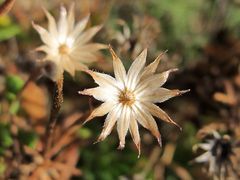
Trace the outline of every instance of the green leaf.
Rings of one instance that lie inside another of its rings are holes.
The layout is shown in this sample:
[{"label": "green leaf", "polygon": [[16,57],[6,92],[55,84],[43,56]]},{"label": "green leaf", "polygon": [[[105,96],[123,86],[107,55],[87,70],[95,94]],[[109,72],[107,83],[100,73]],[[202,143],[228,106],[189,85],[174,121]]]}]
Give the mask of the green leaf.
[{"label": "green leaf", "polygon": [[11,23],[11,18],[7,15],[2,15],[4,16],[0,16],[0,26],[5,26],[5,27],[10,25],[12,22]]},{"label": "green leaf", "polygon": [[0,145],[4,147],[8,147],[12,145],[13,144],[13,140],[10,133],[9,128],[7,125],[1,124],[0,125]]},{"label": "green leaf", "polygon": [[18,134],[19,139],[21,143],[26,145],[32,148],[35,148],[38,138],[37,134],[33,132],[28,132],[21,130],[20,130]]},{"label": "green leaf", "polygon": [[6,170],[6,166],[4,162],[4,159],[2,158],[0,158],[0,176],[3,175],[4,171]]},{"label": "green leaf", "polygon": [[[16,94],[21,90],[24,84],[24,82],[19,76],[13,75],[9,75],[8,77],[7,75],[6,82],[7,91],[9,91]],[[0,33],[1,35],[1,31]]]},{"label": "green leaf", "polygon": [[9,110],[11,114],[17,114],[18,111],[20,107],[20,105],[19,101],[15,101],[10,105],[10,109]]},{"label": "green leaf", "polygon": [[81,127],[78,132],[79,137],[83,139],[87,139],[91,137],[92,135],[91,131],[87,128],[85,128]]},{"label": "green leaf", "polygon": [[16,98],[16,94],[15,94],[11,92],[6,92],[5,95],[6,99],[11,102],[15,100]]}]

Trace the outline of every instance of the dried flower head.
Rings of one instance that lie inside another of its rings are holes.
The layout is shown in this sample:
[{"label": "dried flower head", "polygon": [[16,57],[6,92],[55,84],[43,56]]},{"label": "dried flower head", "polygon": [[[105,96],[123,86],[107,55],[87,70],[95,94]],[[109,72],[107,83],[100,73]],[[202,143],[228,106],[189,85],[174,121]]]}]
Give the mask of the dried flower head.
[{"label": "dried flower head", "polygon": [[217,131],[213,131],[212,134],[212,138],[207,140],[205,143],[200,143],[194,146],[193,149],[195,150],[199,148],[206,151],[206,152],[199,156],[194,159],[193,162],[201,163],[205,163],[208,164],[209,168],[209,175],[220,179],[224,179],[229,175],[234,176],[238,176],[235,169],[234,170],[233,164],[231,159],[234,155],[234,150],[235,146],[234,143],[229,135],[225,135],[221,136]]},{"label": "dried flower head", "polygon": [[157,57],[155,61],[144,68],[146,62],[147,50],[145,49],[135,60],[127,73],[121,61],[110,46],[110,51],[112,55],[115,78],[111,77],[109,75],[88,70],[87,71],[93,78],[99,87],[84,90],[80,92],[81,94],[90,95],[99,100],[105,102],[97,108],[91,113],[86,122],[97,116],[102,116],[108,113],[105,122],[103,130],[97,141],[103,141],[110,133],[117,122],[117,129],[120,141],[119,148],[122,149],[125,145],[125,137],[129,129],[134,142],[136,145],[140,155],[140,137],[138,127],[138,123],[142,125],[145,128],[150,130],[152,134],[156,137],[161,146],[161,136],[156,122],[153,117],[154,116],[159,118],[165,121],[176,125],[179,127],[163,110],[153,103],[161,103],[175,96],[177,96],[189,91],[190,90],[179,91],[181,90],[169,90],[161,87],[167,80],[170,73],[176,70],[175,68],[159,74],[154,74],[160,61],[161,55]]},{"label": "dried flower head", "polygon": [[89,19],[89,15],[84,18],[75,25],[74,10],[74,4],[72,4],[70,8],[68,14],[65,7],[61,5],[60,12],[60,18],[57,24],[53,17],[48,11],[44,9],[46,15],[49,22],[47,30],[33,22],[33,26],[40,35],[41,39],[45,45],[43,45],[37,48],[38,51],[42,51],[47,54],[44,60],[48,60],[54,62],[57,66],[57,70],[55,74],[54,80],[58,79],[63,72],[65,70],[74,76],[75,70],[80,70],[87,69],[86,65],[93,62],[97,60],[97,56],[96,52],[100,49],[107,47],[105,45],[97,43],[89,43],[92,37],[101,29],[101,25],[92,27],[85,31],[83,30],[85,29]]}]

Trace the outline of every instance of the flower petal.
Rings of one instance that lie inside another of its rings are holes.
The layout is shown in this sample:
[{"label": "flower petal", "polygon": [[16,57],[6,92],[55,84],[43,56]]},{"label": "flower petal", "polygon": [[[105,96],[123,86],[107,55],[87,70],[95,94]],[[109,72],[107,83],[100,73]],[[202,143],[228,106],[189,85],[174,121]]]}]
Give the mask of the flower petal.
[{"label": "flower petal", "polygon": [[113,109],[113,108],[115,104],[112,102],[108,101],[101,104],[101,105],[92,111],[90,115],[86,120],[84,123],[84,124],[89,121],[93,119],[95,117],[103,116]]},{"label": "flower petal", "polygon": [[205,153],[195,158],[194,161],[199,163],[208,162],[210,157],[211,157],[211,156],[210,152],[205,152]]},{"label": "flower petal", "polygon": [[77,48],[78,51],[83,51],[80,53],[87,51],[91,52],[96,51],[102,49],[106,49],[107,47],[107,45],[99,43],[88,43],[90,44],[83,45]]},{"label": "flower petal", "polygon": [[140,79],[140,76],[139,75],[143,68],[146,62],[147,50],[148,49],[144,49],[140,55],[135,59],[130,68],[127,75],[128,76],[128,80],[127,85],[130,89],[136,88],[135,87]]},{"label": "flower petal", "polygon": [[59,43],[64,43],[66,40],[68,32],[68,27],[67,16],[67,12],[65,7],[63,6],[61,6],[60,9],[60,17],[58,23],[58,39]]},{"label": "flower petal", "polygon": [[89,68],[85,65],[83,63],[74,61],[74,65],[76,70],[83,71],[89,70],[87,69]]},{"label": "flower petal", "polygon": [[113,60],[113,67],[116,80],[120,81],[120,82],[124,83],[124,82],[126,78],[126,71],[122,63],[122,62],[116,54],[110,45],[109,44],[109,49],[111,53]]},{"label": "flower petal", "polygon": [[160,88],[154,91],[151,92],[153,93],[146,94],[142,97],[144,100],[156,103],[160,103],[165,101],[173,97],[178,96],[190,91],[191,90],[171,90],[164,88]]},{"label": "flower petal", "polygon": [[[209,162],[209,173],[212,174],[216,173],[217,169],[217,162],[216,157],[209,155],[211,156],[208,156],[207,162],[208,160]],[[210,152],[207,152],[202,155],[200,156],[202,156],[208,153],[210,154]],[[204,157],[201,158],[204,160]],[[206,161],[202,161],[205,162],[206,162]],[[199,160],[198,162],[200,162]]]},{"label": "flower petal", "polygon": [[134,109],[135,116],[137,117],[137,121],[145,128],[151,131],[151,132],[157,139],[160,146],[162,146],[161,137],[161,135],[158,129],[157,123],[156,122],[150,113],[144,110],[140,107],[139,108],[137,104],[136,106],[133,107]]},{"label": "flower petal", "polygon": [[46,54],[50,54],[51,50],[47,45],[43,45],[38,47],[34,50],[38,51],[42,51],[46,53]]},{"label": "flower petal", "polygon": [[90,14],[87,15],[87,16],[82,19],[82,20],[77,23],[74,29],[69,36],[70,37],[73,39],[76,39],[81,33],[85,28],[89,20]]},{"label": "flower petal", "polygon": [[176,125],[181,131],[182,129],[182,128],[168,116],[169,115],[156,105],[150,102],[143,102],[142,104],[146,110],[147,111],[149,111],[152,115],[161,119],[166,122]]},{"label": "flower petal", "polygon": [[33,22],[32,21],[32,25],[34,28],[39,34],[42,41],[46,44],[51,47],[55,47],[57,45],[55,39],[52,38],[52,37],[47,30],[42,27],[38,25]]},{"label": "flower petal", "polygon": [[118,106],[115,108],[108,114],[104,123],[103,129],[97,141],[98,142],[103,141],[111,132],[119,117],[119,110],[120,106]]},{"label": "flower petal", "polygon": [[143,72],[142,75],[141,79],[144,79],[155,73],[156,70],[161,59],[161,58],[164,54],[165,53],[161,53],[153,62],[146,67],[145,67]]},{"label": "flower petal", "polygon": [[99,26],[95,26],[90,28],[81,34],[80,34],[78,38],[77,36],[76,44],[79,45],[84,44],[90,41],[90,40],[102,27],[102,25],[97,25]]},{"label": "flower petal", "polygon": [[86,70],[87,73],[90,74],[97,84],[100,86],[109,88],[110,87],[119,89],[118,88],[117,83],[115,79],[112,77],[106,74],[95,72],[90,70]]},{"label": "flower petal", "polygon": [[97,52],[82,51],[78,51],[78,53],[75,49],[75,52],[71,53],[70,56],[78,62],[87,64],[95,62],[98,60],[98,56],[95,53]]},{"label": "flower petal", "polygon": [[67,19],[69,32],[71,32],[74,28],[75,19],[74,12],[74,8],[75,4],[76,3],[72,2],[69,9],[68,14],[68,15]]},{"label": "flower petal", "polygon": [[111,91],[108,90],[108,89],[100,87],[95,87],[97,88],[93,88],[82,90],[84,91],[79,91],[80,94],[84,95],[88,95],[92,96],[96,99],[100,101],[104,102],[110,99],[110,97],[111,99],[113,95],[111,95]]},{"label": "flower petal", "polygon": [[213,145],[209,143],[200,143],[196,145],[198,146],[196,147],[203,149],[203,150],[208,151],[213,147]]},{"label": "flower petal", "polygon": [[162,73],[153,75],[145,79],[141,82],[140,82],[136,88],[135,92],[137,93],[135,94],[142,94],[150,90],[151,91],[162,86],[167,80],[170,73],[177,70],[178,69],[172,69],[167,71],[166,71]]},{"label": "flower petal", "polygon": [[119,119],[117,123],[117,130],[120,142],[119,145],[119,149],[123,149],[125,146],[125,137],[128,131],[129,127],[130,119],[130,115],[131,111],[130,110],[127,106],[123,106],[122,109],[122,111]]},{"label": "flower petal", "polygon": [[130,122],[130,129],[129,127],[130,133],[135,144],[138,150],[138,156],[139,158],[141,153],[140,144],[140,138],[138,126],[136,119],[135,120],[132,116]]},{"label": "flower petal", "polygon": [[56,38],[58,34],[56,22],[53,16],[44,8],[43,9],[43,10],[46,16],[47,16],[48,22],[48,27],[49,33],[50,33],[52,37],[53,35],[56,40],[58,38]]}]

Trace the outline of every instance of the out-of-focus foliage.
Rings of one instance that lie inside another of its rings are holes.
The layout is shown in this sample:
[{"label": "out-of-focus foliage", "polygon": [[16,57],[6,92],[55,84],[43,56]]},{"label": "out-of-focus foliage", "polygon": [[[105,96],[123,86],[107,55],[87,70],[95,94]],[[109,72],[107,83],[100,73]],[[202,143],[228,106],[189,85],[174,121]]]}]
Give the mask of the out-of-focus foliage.
[{"label": "out-of-focus foliage", "polygon": [[6,40],[15,36],[20,33],[21,33],[21,29],[20,26],[12,22],[12,21],[9,16],[5,15],[7,16],[1,16],[0,19],[0,41],[5,40]]},{"label": "out-of-focus foliage", "polygon": [[[163,147],[159,147],[156,141],[144,128],[140,128],[142,153],[138,160],[136,150],[128,134],[126,150],[117,150],[118,138],[115,130],[104,142],[94,144],[102,128],[105,117],[96,119],[82,126],[82,122],[88,117],[88,113],[100,104],[92,98],[79,95],[77,91],[96,86],[92,79],[83,72],[78,72],[74,78],[65,73],[63,90],[64,100],[53,137],[53,147],[44,155],[43,151],[46,141],[45,132],[49,117],[54,84],[47,78],[41,74],[42,66],[37,63],[43,56],[32,50],[42,43],[31,25],[32,20],[47,28],[47,21],[41,6],[46,7],[57,19],[60,4],[70,5],[72,0],[52,1],[25,0],[16,2],[9,13],[0,17],[0,179],[24,179],[40,177],[44,179],[98,179],[102,180],[123,179],[212,179],[213,175],[208,172],[210,162],[196,164],[192,160],[207,151],[196,150],[194,145],[208,142],[211,137],[213,130],[230,138],[232,143],[230,148],[234,151],[231,161],[234,173],[221,173],[225,175],[239,180],[240,154],[239,148],[240,132],[239,124],[240,118],[240,5],[239,0],[142,0],[136,1],[118,0],[83,0],[75,1],[76,20],[82,19],[89,11],[91,15],[89,26],[103,23],[103,28],[95,38],[99,42],[112,45],[127,67],[141,50],[147,47],[149,63],[161,52],[168,50],[166,54],[162,57],[158,71],[178,67],[179,71],[172,75],[166,85],[167,88],[191,89],[190,93],[174,99],[160,105],[184,130],[180,131],[175,127],[157,120],[158,126],[162,133]],[[103,51],[98,57],[99,61],[91,65],[91,69],[113,74],[112,61],[109,51]],[[219,157],[225,149],[218,145],[218,153],[210,157]]]}]

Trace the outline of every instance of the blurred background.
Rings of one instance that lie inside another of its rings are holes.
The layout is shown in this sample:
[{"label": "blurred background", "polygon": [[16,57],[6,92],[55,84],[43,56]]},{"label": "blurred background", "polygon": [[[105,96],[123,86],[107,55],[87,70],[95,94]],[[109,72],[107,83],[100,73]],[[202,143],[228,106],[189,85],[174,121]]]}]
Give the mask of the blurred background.
[{"label": "blurred background", "polygon": [[[107,44],[111,44],[128,69],[134,59],[144,48],[148,48],[148,63],[152,62],[161,52],[168,51],[163,57],[157,72],[179,67],[179,72],[173,72],[164,87],[172,89],[191,89],[191,92],[158,105],[164,110],[183,128],[182,132],[175,126],[157,120],[164,145],[161,149],[151,133],[140,127],[142,155],[137,159],[138,152],[129,135],[127,137],[125,150],[117,150],[118,142],[118,137],[115,129],[105,141],[93,145],[102,129],[105,117],[96,118],[82,127],[81,124],[92,109],[96,107],[101,103],[90,97],[79,95],[77,91],[96,86],[90,76],[78,71],[73,79],[68,73],[64,73],[64,102],[60,112],[54,135],[54,146],[48,153],[48,160],[41,155],[42,146],[45,140],[43,136],[48,119],[53,88],[53,83],[46,76],[34,76],[39,70],[38,62],[44,56],[33,50],[41,44],[41,40],[31,24],[32,20],[47,28],[47,20],[41,7],[44,7],[52,13],[57,20],[59,16],[59,8],[62,3],[68,8],[73,1],[67,0],[58,1],[16,0],[9,12],[0,16],[0,166],[0,178],[7,179],[77,179],[98,180],[127,179],[165,179],[170,180],[185,179],[239,179],[240,159],[239,143],[240,135],[239,123],[240,119],[240,0],[234,0],[122,0],[75,0],[75,16],[78,21],[91,11],[91,19],[88,25],[104,24],[102,29],[95,37],[95,41]],[[108,50],[102,50],[97,62],[89,68],[113,75],[112,60]],[[208,148],[200,148],[203,142],[209,144]],[[198,158],[204,153],[204,157]]]}]

